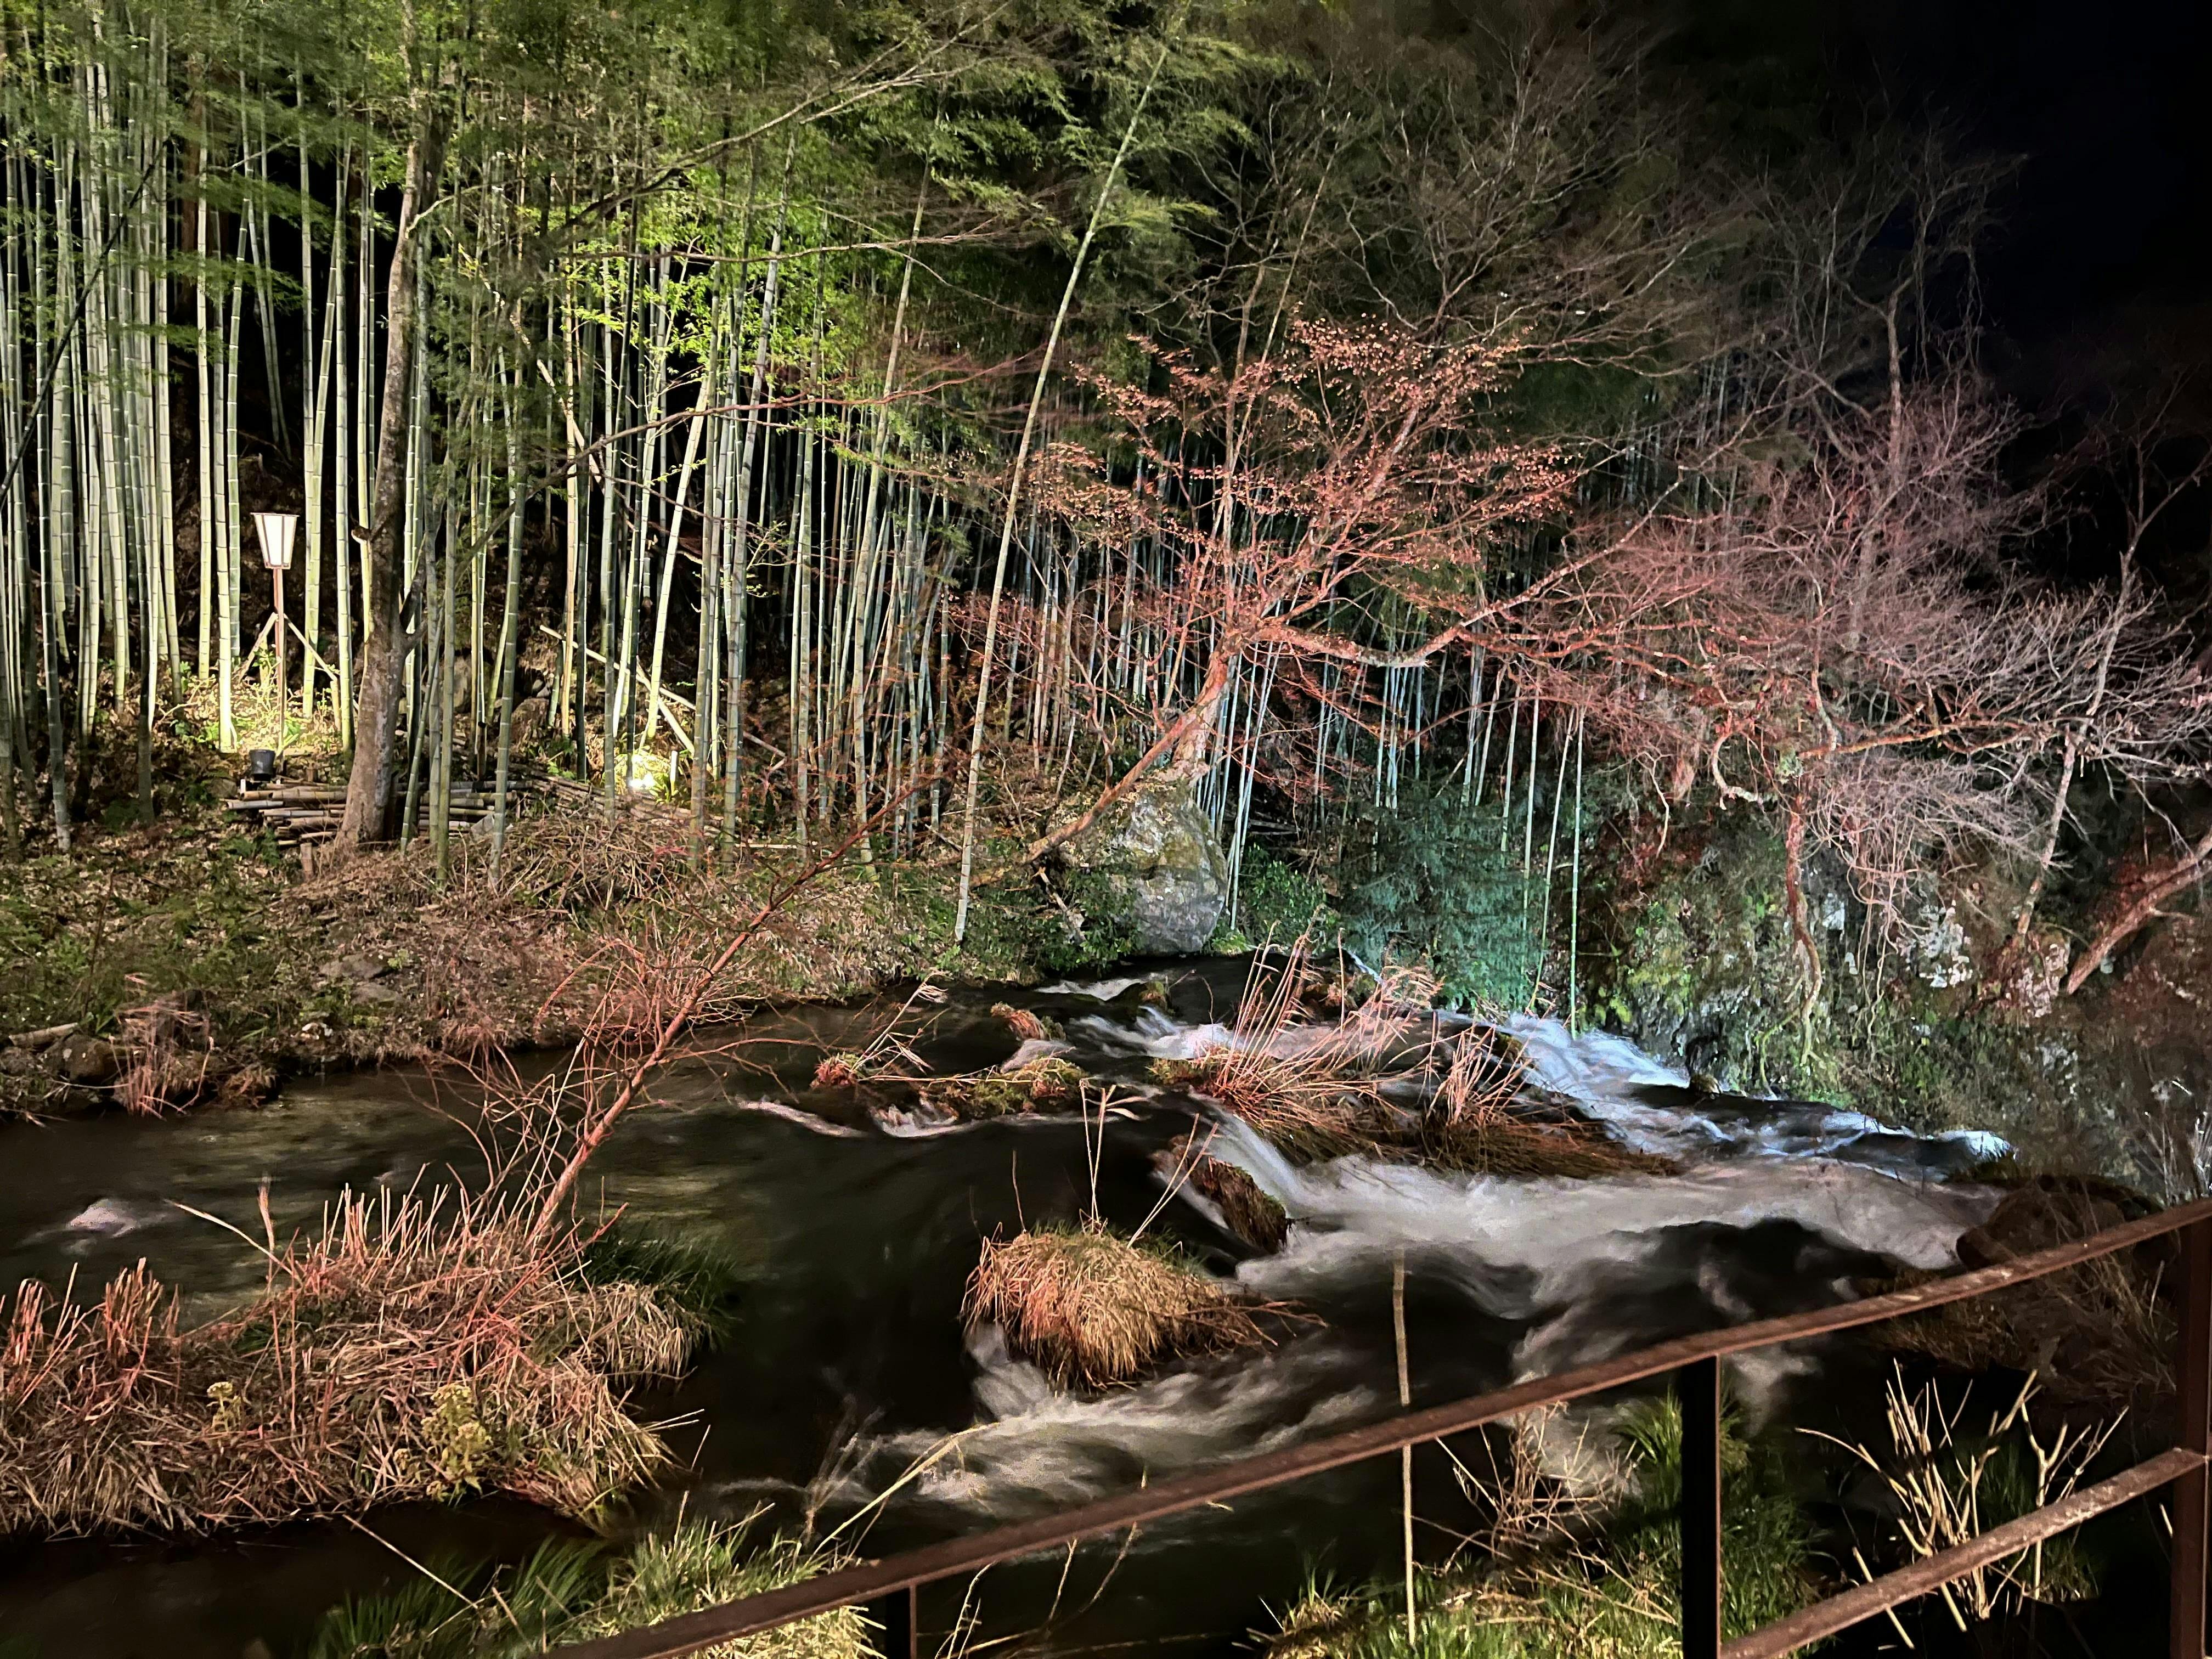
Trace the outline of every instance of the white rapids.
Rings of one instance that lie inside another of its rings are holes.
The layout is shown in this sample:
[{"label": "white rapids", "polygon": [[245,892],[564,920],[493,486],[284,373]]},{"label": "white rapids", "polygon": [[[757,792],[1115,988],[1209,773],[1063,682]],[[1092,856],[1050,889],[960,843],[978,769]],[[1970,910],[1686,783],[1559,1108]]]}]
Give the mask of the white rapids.
[{"label": "white rapids", "polygon": [[[1358,1156],[1299,1167],[1238,1120],[1223,1116],[1209,1151],[1243,1169],[1284,1207],[1292,1224],[1281,1250],[1243,1262],[1237,1277],[1259,1298],[1328,1310],[1386,1301],[1394,1263],[1402,1256],[1426,1294],[1431,1322],[1415,1345],[1474,1346],[1489,1332],[1498,1348],[1486,1386],[1556,1371],[1688,1331],[1846,1298],[1855,1272],[1954,1267],[1958,1238],[1994,1208],[1995,1188],[1943,1180],[2004,1149],[1991,1135],[1918,1136],[1862,1115],[1815,1103],[1699,1094],[1685,1074],[1609,1034],[1571,1034],[1557,1020],[1515,1017],[1503,1025],[1522,1045],[1535,1085],[1568,1099],[1626,1144],[1677,1159],[1680,1173],[1585,1180],[1518,1179],[1448,1173]],[[1086,1398],[1058,1389],[988,1330],[975,1342],[976,1423],[949,1441],[922,1434],[892,1437],[878,1449],[911,1469],[914,1497],[1000,1519],[1050,1511],[1154,1477],[1245,1455],[1376,1416],[1395,1405],[1388,1347],[1376,1352],[1371,1322],[1354,1317],[1354,1329],[1305,1328],[1261,1353],[1178,1366],[1141,1385]],[[1195,1056],[1237,1039],[1222,1024],[1180,1025],[1155,1007],[1089,1013],[1068,1022],[1079,1047],[1098,1057]],[[1767,1352],[1735,1367],[1737,1389],[1756,1413],[1814,1362],[1802,1353]],[[1463,1311],[1443,1328],[1432,1323],[1437,1298]]]}]

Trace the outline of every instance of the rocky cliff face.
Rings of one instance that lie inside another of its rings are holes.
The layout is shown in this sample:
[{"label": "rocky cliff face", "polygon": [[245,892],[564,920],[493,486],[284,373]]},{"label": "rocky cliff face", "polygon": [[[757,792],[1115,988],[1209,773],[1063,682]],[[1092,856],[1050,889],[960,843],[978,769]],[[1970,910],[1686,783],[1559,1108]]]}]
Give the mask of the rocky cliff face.
[{"label": "rocky cliff face", "polygon": [[2154,1085],[2188,1068],[2141,1063],[2151,1022],[2102,994],[2057,997],[2050,963],[2063,962],[2064,943],[2039,928],[2024,949],[2003,949],[2018,890],[2000,870],[1963,868],[1929,874],[1906,898],[1904,937],[1878,941],[1838,871],[1814,860],[1805,872],[1806,896],[1824,970],[1816,993],[1783,910],[1779,840],[1755,822],[1721,820],[1679,824],[1662,848],[1623,847],[1585,891],[1583,947],[1589,1016],[1731,1089],[1826,1099],[1927,1130],[1972,1126],[2004,1134],[2037,1164],[2160,1184],[2142,1168],[2144,1141],[2165,1115]]}]

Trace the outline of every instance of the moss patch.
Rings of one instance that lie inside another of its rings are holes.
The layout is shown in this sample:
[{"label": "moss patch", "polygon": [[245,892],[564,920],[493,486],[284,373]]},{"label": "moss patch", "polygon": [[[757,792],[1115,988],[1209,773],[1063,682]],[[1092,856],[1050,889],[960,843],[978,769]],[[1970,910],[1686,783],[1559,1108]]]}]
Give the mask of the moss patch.
[{"label": "moss patch", "polygon": [[921,1096],[929,1105],[967,1119],[989,1119],[1031,1111],[1039,1107],[1071,1106],[1080,1100],[1085,1073],[1070,1061],[1049,1056],[1010,1069],[961,1074],[932,1080],[921,1085]]},{"label": "moss patch", "polygon": [[2123,1171],[2130,1158],[2116,1100],[2129,1086],[2105,1055],[2083,1008],[2063,998],[2048,1018],[2028,1022],[1986,998],[1973,964],[1991,954],[2008,908],[1990,884],[1961,878],[1949,902],[1931,888],[1917,902],[1916,943],[1906,951],[1869,950],[1862,911],[1835,872],[1815,863],[1806,871],[1808,906],[1823,963],[1820,996],[1807,1006],[1811,981],[1784,908],[1782,842],[1761,822],[1742,817],[1677,823],[1662,847],[1655,836],[1615,840],[1586,883],[1582,957],[1588,1016],[1734,1089],[1836,1102],[1924,1132],[1975,1127],[2004,1134],[2040,1166]]}]

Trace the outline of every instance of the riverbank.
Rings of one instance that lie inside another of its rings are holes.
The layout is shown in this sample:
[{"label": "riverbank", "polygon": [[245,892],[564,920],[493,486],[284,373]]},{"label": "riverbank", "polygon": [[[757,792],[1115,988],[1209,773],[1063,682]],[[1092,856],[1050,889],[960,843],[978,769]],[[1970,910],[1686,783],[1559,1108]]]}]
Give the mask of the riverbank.
[{"label": "riverbank", "polygon": [[[151,824],[87,830],[66,858],[50,852],[15,863],[0,889],[0,1113],[32,1115],[245,1103],[264,1097],[281,1078],[392,1062],[474,1062],[506,1048],[572,1041],[623,980],[732,932],[820,854],[791,839],[744,847],[723,870],[696,869],[682,814],[651,800],[622,804],[611,819],[595,808],[538,808],[516,822],[495,866],[488,835],[457,836],[442,879],[427,840],[318,866],[234,823],[205,787]],[[843,1000],[925,975],[1024,983],[1065,932],[1035,892],[1012,883],[979,891],[964,944],[952,939],[957,858],[923,862],[845,862],[806,881],[719,978],[711,1018],[763,1000]]]},{"label": "riverbank", "polygon": [[[1889,1134],[1847,1114],[1661,1086],[1656,1061],[1631,1075],[1619,1040],[1518,1020],[1514,1048],[1539,1070],[1541,1102],[1680,1169],[1622,1168],[1571,1179],[1419,1163],[1372,1135],[1346,1156],[1304,1159],[1158,1062],[1213,1052],[1248,1004],[1245,963],[1201,958],[1146,981],[1079,977],[1017,991],[952,985],[942,999],[774,1007],[684,1050],[595,1157],[588,1203],[653,1233],[694,1240],[731,1261],[732,1324],[680,1380],[637,1393],[625,1413],[665,1433],[670,1461],[599,1521],[620,1552],[686,1519],[731,1524],[764,1504],[793,1534],[884,1498],[871,1555],[1040,1512],[1388,1413],[1399,1400],[1393,1277],[1404,1264],[1403,1322],[1416,1404],[1455,1397],[1715,1322],[1826,1304],[1854,1277],[1950,1267],[1976,1228],[1996,1236],[1972,1144]],[[287,1088],[262,1111],[64,1121],[19,1139],[19,1175],[0,1202],[11,1272],[94,1285],[138,1261],[207,1305],[249,1306],[265,1274],[249,1243],[195,1216],[234,1219],[258,1239],[263,1182],[283,1240],[346,1191],[435,1189],[471,1165],[467,1079],[367,1071]],[[1215,1637],[1225,1654],[1269,1607],[1289,1607],[1317,1565],[1353,1584],[1390,1571],[1399,1547],[1397,1469],[1378,1465],[1160,1530],[1123,1561],[1085,1556],[1064,1598],[1059,1574],[994,1577],[988,1610],[994,1633],[1052,1622],[1070,1644]],[[0,1615],[59,1650],[119,1659],[138,1650],[127,1608],[164,1596],[180,1659],[234,1659],[250,1639],[296,1655],[340,1600],[406,1592],[416,1575],[338,1521],[145,1546],[21,1544],[0,1561]],[[1244,1304],[1299,1310],[1265,1346],[1162,1356],[1126,1384],[1063,1387],[996,1322],[963,1317],[984,1241],[1076,1226],[1091,1214],[1118,1235],[1158,1242]],[[922,1079],[980,1075],[1022,1053],[1030,1022],[1057,1036],[1091,1098],[941,1123],[899,1109],[917,1082],[820,1080],[824,1055],[866,1053],[890,1029]],[[1761,1421],[1868,1437],[1856,1413],[1888,1358],[1836,1352],[1802,1369],[1747,1377]],[[361,1516],[419,1560],[486,1561],[484,1498]],[[1345,1081],[1376,1109],[1420,1110],[1464,1068],[1399,1066],[1407,1043],[1370,1045],[1390,1069]],[[1281,1218],[1266,1239],[1246,1238],[1203,1186],[1172,1181],[1204,1146]],[[1422,1522],[1457,1525],[1452,1470],[1425,1463],[1417,1476]],[[1272,1033],[1285,1054],[1309,1054],[1341,1015],[1316,1013],[1322,1033],[1294,1021]],[[567,1523],[539,1510],[507,1559],[518,1564]],[[1610,1436],[1601,1416],[1562,1426],[1563,1447]],[[1322,1098],[1318,1077],[1276,1072],[1302,1100]]]}]

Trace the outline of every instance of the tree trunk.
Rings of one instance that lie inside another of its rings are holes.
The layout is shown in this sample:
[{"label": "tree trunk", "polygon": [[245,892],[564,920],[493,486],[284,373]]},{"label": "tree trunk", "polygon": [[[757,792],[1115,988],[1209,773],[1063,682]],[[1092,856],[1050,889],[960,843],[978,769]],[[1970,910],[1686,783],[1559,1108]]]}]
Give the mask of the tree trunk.
[{"label": "tree trunk", "polygon": [[416,325],[413,276],[419,221],[436,192],[448,131],[441,101],[421,116],[408,149],[405,179],[388,282],[386,349],[369,531],[362,556],[373,584],[374,606],[359,664],[359,693],[354,724],[355,750],[337,847],[350,849],[382,836],[392,790],[393,750],[406,642],[402,635],[401,533],[404,493],[405,424]]},{"label": "tree trunk", "polygon": [[2184,888],[2212,874],[2212,832],[2209,832],[2164,871],[2146,877],[2139,883],[2132,900],[2125,904],[2089,943],[2072,967],[2063,986],[2067,995],[2075,994],[2111,954],[2159,915],[2158,905]]}]

